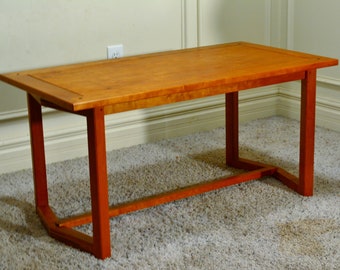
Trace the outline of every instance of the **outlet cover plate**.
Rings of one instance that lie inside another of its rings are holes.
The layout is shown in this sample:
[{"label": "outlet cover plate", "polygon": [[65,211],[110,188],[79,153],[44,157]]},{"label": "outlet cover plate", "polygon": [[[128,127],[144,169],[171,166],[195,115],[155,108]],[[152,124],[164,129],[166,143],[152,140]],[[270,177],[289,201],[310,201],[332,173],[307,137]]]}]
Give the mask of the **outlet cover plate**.
[{"label": "outlet cover plate", "polygon": [[107,46],[107,59],[111,59],[124,57],[123,56],[123,45],[121,44],[117,44],[119,45],[113,45]]}]

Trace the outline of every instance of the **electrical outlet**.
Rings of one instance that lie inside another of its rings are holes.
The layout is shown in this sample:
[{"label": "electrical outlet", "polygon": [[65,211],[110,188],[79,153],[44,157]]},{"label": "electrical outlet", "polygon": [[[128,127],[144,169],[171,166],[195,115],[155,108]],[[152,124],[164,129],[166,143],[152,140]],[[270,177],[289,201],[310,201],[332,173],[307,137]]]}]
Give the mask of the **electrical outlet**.
[{"label": "electrical outlet", "polygon": [[110,59],[118,58],[123,57],[123,45],[121,44],[117,45],[111,45],[107,47],[107,58]]}]

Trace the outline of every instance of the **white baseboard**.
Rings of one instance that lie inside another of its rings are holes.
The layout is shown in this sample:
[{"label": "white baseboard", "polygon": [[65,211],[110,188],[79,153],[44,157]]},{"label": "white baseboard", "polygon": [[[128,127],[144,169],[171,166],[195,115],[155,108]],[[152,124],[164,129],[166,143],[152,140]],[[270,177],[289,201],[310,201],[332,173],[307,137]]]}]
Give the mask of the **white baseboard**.
[{"label": "white baseboard", "polygon": [[[107,147],[108,151],[120,148],[188,134],[224,126],[224,95],[156,107],[151,109],[139,110],[106,116],[106,127]],[[44,122],[46,155],[47,163],[51,163],[87,155],[86,123],[84,117],[48,110],[44,115]],[[299,120],[300,108],[299,102],[300,98],[299,83],[294,83],[285,84],[246,91],[241,91],[239,104],[240,122],[244,122],[260,118],[278,115]],[[29,133],[26,112],[11,112],[6,115],[1,115],[0,122],[0,173],[11,172],[31,167]],[[334,130],[340,131],[340,99],[323,97],[317,97],[317,125]]]},{"label": "white baseboard", "polygon": [[[317,95],[316,108],[316,125],[325,128],[340,132],[340,91],[338,97],[339,98],[334,98],[326,97],[326,95]],[[284,84],[279,87],[278,96],[277,114],[286,117],[294,119],[299,120],[300,116],[300,84],[296,82],[292,83]]]},{"label": "white baseboard", "polygon": [[[224,95],[156,107],[151,109],[139,110],[106,116],[106,135],[107,151],[111,150],[173,137],[180,136],[224,126]],[[87,145],[85,119],[79,116],[54,111],[50,111],[44,114],[45,145],[47,163],[51,163],[87,155]],[[0,173],[11,172],[31,167],[29,136],[27,118],[20,113],[13,114],[22,116],[11,119],[10,115],[6,116],[0,127],[1,134],[0,155]],[[243,91],[240,95],[240,122],[247,121],[276,114],[277,96],[278,90],[276,86],[272,86],[250,91]]]}]

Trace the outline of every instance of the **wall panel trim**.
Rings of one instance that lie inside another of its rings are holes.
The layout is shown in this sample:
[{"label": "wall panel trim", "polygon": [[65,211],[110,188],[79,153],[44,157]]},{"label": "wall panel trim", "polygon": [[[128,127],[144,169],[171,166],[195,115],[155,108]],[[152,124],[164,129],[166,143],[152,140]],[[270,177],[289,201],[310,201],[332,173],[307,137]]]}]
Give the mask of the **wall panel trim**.
[{"label": "wall panel trim", "polygon": [[[224,95],[195,100],[157,107],[151,109],[139,110],[106,116],[106,127],[107,149],[109,151],[120,148],[188,134],[224,126]],[[54,111],[44,115],[44,121],[46,153],[47,162],[51,163],[87,155],[87,149],[85,123],[80,123],[76,126],[73,125],[76,116]],[[1,129],[16,134],[17,138],[7,138],[1,142],[0,147],[1,173],[19,170],[31,167],[30,146],[27,118],[23,117],[16,120],[13,126],[13,121],[3,123]],[[240,95],[240,118],[241,122],[252,120],[257,118],[271,116],[276,114],[277,92],[277,87],[273,86],[249,91],[243,91]]]}]

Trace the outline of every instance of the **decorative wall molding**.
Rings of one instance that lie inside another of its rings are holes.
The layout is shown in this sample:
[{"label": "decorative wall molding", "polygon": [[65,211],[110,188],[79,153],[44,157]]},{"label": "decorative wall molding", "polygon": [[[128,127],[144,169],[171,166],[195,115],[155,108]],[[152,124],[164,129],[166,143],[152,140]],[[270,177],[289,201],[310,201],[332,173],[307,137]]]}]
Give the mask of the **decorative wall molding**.
[{"label": "decorative wall molding", "polygon": [[[107,150],[109,151],[120,148],[188,134],[224,126],[224,95],[156,107],[151,109],[139,110],[106,116],[106,130]],[[87,145],[85,119],[79,116],[53,111],[49,111],[44,114],[45,143],[47,163],[55,162],[87,155]],[[17,137],[8,137],[0,142],[0,156],[2,172],[9,172],[31,167],[30,148],[27,117],[20,117],[13,121],[3,122],[1,129],[11,131]],[[249,91],[243,91],[240,95],[240,121],[243,122],[276,114],[277,94],[277,87],[273,86]]]},{"label": "decorative wall molding", "polygon": [[294,18],[295,14],[294,9],[294,0],[287,0],[287,38],[286,36],[287,42],[287,49],[291,49],[291,51],[294,47]]},{"label": "decorative wall molding", "polygon": [[[286,117],[294,119],[299,120],[300,114],[300,85],[297,81],[293,83],[283,84],[279,86],[278,97],[277,114]],[[323,96],[317,96],[316,105],[316,125],[324,128],[328,128],[340,132],[340,100],[328,98]]]},{"label": "decorative wall molding", "polygon": [[196,12],[197,20],[197,46],[201,46],[202,44],[202,35],[203,37],[202,28],[202,24],[203,12],[201,0],[197,0],[197,14]]},{"label": "decorative wall molding", "polygon": [[27,115],[27,109],[17,109],[19,110],[14,110],[10,111],[0,112],[0,124],[1,122],[2,121],[6,121],[24,117],[28,116]]},{"label": "decorative wall molding", "polygon": [[265,44],[267,45],[271,45],[272,35],[271,27],[272,25],[272,0],[266,0],[265,5],[265,26],[264,24],[265,30]]},{"label": "decorative wall molding", "polygon": [[[0,112],[0,123],[6,121],[10,121],[28,116],[28,113],[27,108],[22,109],[14,110],[10,111]],[[49,108],[44,108],[46,107],[42,108],[43,113],[46,113],[53,112],[56,110]]]},{"label": "decorative wall molding", "polygon": [[336,78],[328,76],[320,75],[321,76],[317,76],[317,81],[321,83],[338,87],[340,86],[340,79],[338,78]]},{"label": "decorative wall molding", "polygon": [[[156,107],[151,109],[139,110],[106,116],[106,127],[107,149],[109,151],[120,148],[188,134],[224,126],[224,95]],[[87,145],[85,121],[83,117],[58,112],[53,110],[47,109],[44,114],[45,143],[47,163],[51,163],[87,155]],[[245,91],[240,92],[239,110],[241,123],[260,118],[278,115],[295,119],[299,119],[300,103],[300,85],[296,82]],[[12,116],[6,115],[12,121],[2,121],[1,130],[8,131],[13,135],[1,140],[0,149],[1,173],[14,171],[31,167],[30,149],[27,119],[22,111],[20,118],[16,111]],[[324,127],[340,131],[340,101],[318,97],[317,102],[317,124]]]},{"label": "decorative wall molding", "polygon": [[198,0],[181,0],[181,7],[182,27],[181,32],[182,48],[186,48],[195,47],[198,45],[198,17],[197,19],[198,13]]}]

